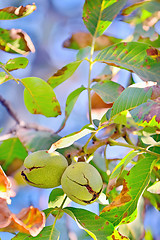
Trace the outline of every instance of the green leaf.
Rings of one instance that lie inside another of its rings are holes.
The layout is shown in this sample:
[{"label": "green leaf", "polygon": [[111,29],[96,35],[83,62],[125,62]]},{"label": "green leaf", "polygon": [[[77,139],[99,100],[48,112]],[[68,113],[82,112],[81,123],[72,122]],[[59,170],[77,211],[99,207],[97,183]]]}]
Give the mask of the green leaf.
[{"label": "green leaf", "polygon": [[157,127],[160,128],[160,103],[152,100],[148,100],[148,101],[140,105],[134,109],[130,112],[135,122],[137,122],[138,125],[143,126]]},{"label": "green leaf", "polygon": [[160,211],[160,203],[159,205],[160,201],[160,194],[154,194],[146,190],[149,190],[147,189],[146,189],[143,194],[143,197],[147,198],[154,207],[159,211]]},{"label": "green leaf", "polygon": [[65,109],[65,119],[64,119],[60,128],[59,131],[63,129],[69,116],[70,116],[70,112],[71,113],[78,98],[82,91],[83,91],[87,89],[83,86],[79,88],[70,93],[68,97],[67,97]]},{"label": "green leaf", "polygon": [[142,235],[144,232],[144,218],[143,216],[145,204],[144,206],[144,198],[140,197],[137,207],[137,216],[135,220],[131,223],[129,224],[125,224],[121,225],[118,227],[118,231],[123,235],[127,236],[129,239],[140,240]]},{"label": "green leaf", "polygon": [[130,6],[129,6],[126,8],[122,10],[122,15],[126,16],[129,15],[135,10],[140,7],[144,7],[147,3],[147,2],[142,1],[144,2],[139,2],[135,3]]},{"label": "green leaf", "polygon": [[95,132],[95,129],[93,125],[88,124],[84,126],[80,131],[72,133],[62,138],[56,142],[52,144],[51,149],[50,147],[50,151],[55,151],[53,150],[64,148],[70,146],[76,141],[85,136],[93,132]]},{"label": "green leaf", "polygon": [[55,217],[56,217],[58,213],[58,219],[60,219],[64,214],[64,213],[62,210],[59,214],[59,208],[55,207],[56,208],[48,208],[44,210],[43,211],[46,217],[47,218],[48,218],[50,214]]},{"label": "green leaf", "polygon": [[27,78],[21,79],[22,84],[24,85],[26,89],[24,91],[24,101],[27,108],[29,112],[30,112],[33,114],[41,114],[47,117],[55,117],[61,114],[60,107],[58,100],[57,100],[54,92],[50,85],[49,86],[46,82],[39,78],[35,77],[31,77]]},{"label": "green leaf", "polygon": [[17,58],[11,59],[8,61],[7,62],[5,65],[5,68],[9,71],[11,71],[16,70],[21,68],[23,69],[27,67],[28,63],[28,59],[24,57],[19,57]]},{"label": "green leaf", "polygon": [[68,64],[59,70],[52,76],[47,80],[48,84],[50,84],[52,88],[55,88],[56,87],[72,76],[73,74],[79,66],[82,61],[83,60],[79,60]]},{"label": "green leaf", "polygon": [[[64,192],[61,188],[56,188],[52,190],[49,197],[48,203],[48,207],[51,208],[57,208],[55,207],[59,208],[63,202],[65,198],[66,194]],[[65,202],[64,207],[68,205],[71,201],[68,197],[67,200]]]},{"label": "green leaf", "polygon": [[136,216],[135,211],[136,211],[137,203],[142,193],[148,184],[149,182],[150,176],[153,166],[154,160],[156,160],[156,158],[151,156],[151,155],[144,154],[144,158],[137,162],[137,164],[129,171],[127,175],[125,175],[123,182],[123,188],[120,194],[116,197],[112,203],[105,207],[100,215],[101,216],[109,221],[115,226],[119,225],[120,224],[128,223],[134,220]]},{"label": "green leaf", "polygon": [[56,188],[52,190],[49,197],[48,203],[48,207],[51,208],[60,207],[65,197],[64,195],[64,191],[60,188]]},{"label": "green leaf", "polygon": [[68,97],[67,96],[65,111],[65,117],[68,118],[71,112],[72,111],[75,104],[79,96],[82,92],[83,91],[87,89],[83,86],[79,88],[70,93]]},{"label": "green leaf", "polygon": [[56,134],[52,133],[54,132],[44,130],[40,130],[40,129],[36,131],[37,130],[29,129],[21,129],[20,131],[19,129],[18,135],[21,141],[24,142],[25,147],[30,151],[32,152],[40,150],[45,150],[50,148],[53,142],[55,142],[61,138],[61,137]]},{"label": "green leaf", "polygon": [[137,40],[140,42],[142,42],[150,45],[154,47],[155,48],[159,48],[160,44],[160,35],[157,36],[159,37],[155,40],[153,41],[152,42],[150,37],[141,37]]},{"label": "green leaf", "polygon": [[20,29],[13,29],[9,30],[0,28],[0,49],[7,52],[14,53],[23,54],[27,54],[30,52],[35,52],[35,49],[33,44],[29,36],[24,32]]},{"label": "green leaf", "polygon": [[58,230],[54,228],[53,233],[52,230],[52,226],[48,226],[44,227],[42,231],[35,237],[33,237],[30,235],[29,235],[22,233],[18,233],[14,238],[13,236],[12,240],[43,240],[41,239],[45,240],[49,240],[47,239],[54,240],[58,240],[60,236],[60,234]]},{"label": "green leaf", "polygon": [[97,56],[95,60],[98,61],[104,62],[110,65],[115,66],[126,69],[139,75],[143,80],[148,81],[148,80],[160,82],[159,77],[160,73],[160,69],[159,52],[156,48],[154,48],[149,45],[144,43],[134,42],[123,42],[111,46],[106,48],[100,52]]},{"label": "green leaf", "polygon": [[104,218],[97,215],[96,214],[86,210],[77,208],[69,207],[65,208],[62,210],[65,212],[73,218],[79,226],[85,230],[94,240],[105,240],[107,236],[109,236],[113,233],[114,229],[113,225],[107,220],[107,222]]},{"label": "green leaf", "polygon": [[89,55],[90,57],[91,47],[88,46],[88,47],[83,48],[79,50],[76,56],[77,60],[84,60],[86,57],[87,59]]},{"label": "green leaf", "polygon": [[105,103],[107,103],[114,102],[124,89],[121,85],[115,82],[109,81],[109,80],[102,83],[97,83],[94,85],[93,85],[91,89],[95,91],[102,99]]},{"label": "green leaf", "polygon": [[1,84],[11,79],[9,75],[8,75],[4,72],[0,72],[0,84]]},{"label": "green leaf", "polygon": [[124,6],[125,5],[127,1],[125,0],[118,0],[120,1],[112,0],[95,0],[97,1],[90,0],[86,0],[84,5],[83,12],[83,19],[84,23],[91,34],[97,37],[103,34],[103,33],[108,27],[112,22],[113,20]]},{"label": "green leaf", "polygon": [[[133,127],[137,127],[137,125],[135,121],[133,119],[129,111],[128,110],[124,110],[126,111],[123,111],[114,116],[111,120],[110,118],[110,123],[114,123],[124,125],[128,128]],[[113,109],[109,109],[111,113],[111,111]],[[107,116],[107,113],[106,114]]]},{"label": "green leaf", "polygon": [[110,175],[110,179],[116,178],[117,176],[117,178],[120,177],[120,176],[127,165],[133,158],[139,154],[139,151],[132,150],[132,151],[127,154],[116,166],[112,172],[111,177]]},{"label": "green leaf", "polygon": [[145,102],[150,98],[151,98],[152,93],[152,89],[151,87],[153,83],[150,84],[150,86],[145,82],[141,83],[139,83],[131,85],[123,91],[119,97],[116,100],[113,105],[111,113],[111,117],[112,117],[121,112],[125,110],[129,110],[136,107],[141,104]]},{"label": "green leaf", "polygon": [[142,7],[146,9],[144,10],[146,10],[152,13],[159,11],[160,7],[160,3],[159,0],[151,0],[153,1],[149,1],[145,3],[147,4]]},{"label": "green leaf", "polygon": [[24,17],[30,14],[34,11],[36,10],[36,8],[35,4],[31,4],[33,5],[26,5],[25,7],[21,6],[17,7],[12,6],[1,9],[0,10],[0,20],[11,20],[19,18]]},{"label": "green leaf", "polygon": [[19,139],[19,138],[14,137],[3,141],[0,146],[0,161],[2,166],[5,171],[8,169],[11,164],[16,166],[16,164],[21,165],[23,164],[23,160],[27,157],[28,154],[26,150]]}]

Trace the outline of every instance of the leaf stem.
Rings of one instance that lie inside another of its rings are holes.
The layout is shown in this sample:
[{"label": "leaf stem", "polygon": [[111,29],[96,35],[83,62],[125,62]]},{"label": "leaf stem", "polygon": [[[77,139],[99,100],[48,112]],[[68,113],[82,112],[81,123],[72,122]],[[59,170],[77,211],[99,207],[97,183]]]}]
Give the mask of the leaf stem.
[{"label": "leaf stem", "polygon": [[55,226],[57,220],[62,210],[64,204],[67,198],[67,197],[66,195],[62,203],[56,216],[54,222],[52,226],[51,233],[50,232],[49,240],[52,240],[52,236]]},{"label": "leaf stem", "polygon": [[156,153],[141,147],[129,144],[118,142],[110,138],[109,137],[108,142],[111,146],[117,146],[115,145],[120,146],[131,148],[136,150],[140,150],[140,151],[148,153],[157,157],[160,157],[160,154]]},{"label": "leaf stem", "polygon": [[9,75],[11,79],[15,80],[17,83],[18,84],[19,84],[18,79],[15,78],[5,67],[1,62],[0,67],[1,68]]},{"label": "leaf stem", "polygon": [[88,84],[88,89],[87,87],[88,93],[88,99],[89,115],[89,120],[92,125],[92,120],[91,109],[92,105],[91,107],[91,87],[90,89],[91,81],[91,76],[92,68],[94,63],[93,61],[94,47],[96,38],[94,35],[93,38],[92,42],[90,56],[89,65],[89,69]]}]

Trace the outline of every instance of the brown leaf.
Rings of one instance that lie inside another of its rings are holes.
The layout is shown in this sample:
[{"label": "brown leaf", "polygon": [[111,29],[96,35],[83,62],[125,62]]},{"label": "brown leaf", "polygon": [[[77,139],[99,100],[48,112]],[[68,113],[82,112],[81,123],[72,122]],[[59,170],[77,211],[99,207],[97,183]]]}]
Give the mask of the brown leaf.
[{"label": "brown leaf", "polygon": [[100,97],[97,93],[93,93],[91,97],[91,101],[92,109],[103,109],[103,108],[107,109],[112,107],[113,105],[113,103],[105,103]]},{"label": "brown leaf", "polygon": [[16,215],[17,214],[14,214],[9,210],[6,202],[4,199],[0,198],[0,229],[1,231],[12,232],[12,233],[18,231],[20,232],[29,234],[33,236],[37,236],[43,228],[45,225],[45,214],[32,206],[22,209],[20,213]]},{"label": "brown leaf", "polygon": [[158,63],[160,60],[160,51],[157,49],[151,46],[151,47],[146,50],[148,56],[151,56],[152,58],[157,60]]},{"label": "brown leaf", "polygon": [[154,100],[160,97],[160,85],[154,85],[152,88],[152,92],[151,99]]},{"label": "brown leaf", "polygon": [[[89,33],[82,32],[79,32],[75,33],[67,40],[63,43],[63,47],[67,48],[76,49],[84,48],[88,46],[91,46],[92,42],[92,38],[93,38],[91,34]],[[97,38],[96,37],[95,48],[96,51],[101,50],[106,47],[112,45],[114,42],[110,39],[112,38],[105,35],[103,35],[101,36]]]},{"label": "brown leaf", "polygon": [[1,9],[0,10],[0,14],[1,18],[0,19],[3,20],[11,19],[15,19],[26,16],[33,12],[33,11],[37,9],[36,8],[35,4],[31,5],[26,5],[25,7],[23,6],[16,7],[12,6]]},{"label": "brown leaf", "polygon": [[15,195],[15,194],[11,189],[11,183],[9,179],[8,179],[1,166],[0,167],[0,198],[1,198],[8,202],[9,204],[10,202],[10,197],[16,196]]},{"label": "brown leaf", "polygon": [[104,208],[103,207],[102,213],[108,211],[112,210],[111,209],[119,207],[123,205],[131,200],[131,197],[128,193],[129,190],[125,179],[123,181],[123,188],[120,194],[115,198],[113,202]]},{"label": "brown leaf", "polygon": [[17,53],[25,55],[26,54],[30,52],[35,52],[35,49],[33,44],[29,36],[24,32],[20,29],[14,29],[14,28],[10,30],[0,28],[0,39],[3,44],[0,43],[0,48],[1,50],[13,53]]}]

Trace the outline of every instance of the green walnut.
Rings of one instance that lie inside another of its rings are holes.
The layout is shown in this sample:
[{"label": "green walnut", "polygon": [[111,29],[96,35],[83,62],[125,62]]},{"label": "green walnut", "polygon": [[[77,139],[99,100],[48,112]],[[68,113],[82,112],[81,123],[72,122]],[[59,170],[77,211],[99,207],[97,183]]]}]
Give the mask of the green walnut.
[{"label": "green walnut", "polygon": [[42,150],[35,152],[26,157],[24,164],[25,169],[21,172],[21,174],[28,184],[34,186],[34,187],[45,188],[53,188],[59,186],[61,183],[61,178],[63,173],[67,167],[68,165],[67,159],[61,154],[60,153],[55,151],[51,153],[47,153],[49,152],[45,150]]},{"label": "green walnut", "polygon": [[100,175],[96,168],[89,164],[84,162],[78,162],[76,163],[71,165],[67,167],[62,176],[61,181],[62,188],[63,190],[70,199],[79,204],[84,205],[90,204],[94,202],[99,196],[102,190],[103,183]]}]

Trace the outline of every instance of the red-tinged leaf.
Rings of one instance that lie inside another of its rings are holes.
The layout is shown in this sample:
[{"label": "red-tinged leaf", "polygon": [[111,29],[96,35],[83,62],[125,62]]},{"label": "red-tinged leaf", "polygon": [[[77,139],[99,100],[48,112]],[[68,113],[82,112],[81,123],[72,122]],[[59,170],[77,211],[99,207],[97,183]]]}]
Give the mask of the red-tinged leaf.
[{"label": "red-tinged leaf", "polygon": [[16,53],[24,55],[28,54],[30,52],[35,52],[35,49],[33,44],[29,36],[24,32],[20,29],[13,29],[9,30],[0,28],[0,49],[4,51],[12,53]]},{"label": "red-tinged leaf", "polygon": [[18,214],[14,214],[9,210],[5,200],[4,199],[0,199],[0,231],[10,232],[13,233],[17,231],[24,233],[30,234],[33,236],[37,236],[43,228],[45,225],[45,214],[32,206],[22,209],[20,213]]},{"label": "red-tinged leaf", "polygon": [[157,101],[149,100],[146,102],[140,105],[134,109],[130,112],[135,122],[139,125],[145,127],[145,126],[156,127],[160,128],[160,100],[159,102],[157,98]]},{"label": "red-tinged leaf", "polygon": [[145,154],[143,159],[142,159],[133,167],[132,168],[124,178],[123,183],[123,188],[120,194],[114,200],[114,201],[103,209],[100,215],[101,216],[109,221],[115,226],[119,225],[120,224],[128,223],[134,220],[136,216],[136,209],[139,198],[149,182],[150,176],[153,166],[154,162],[156,158],[149,155]]},{"label": "red-tinged leaf", "polygon": [[98,61],[107,63],[109,65],[115,66],[126,69],[139,75],[143,80],[148,81],[155,81],[160,82],[159,78],[160,72],[160,52],[155,48],[147,44],[138,42],[123,42],[111,46],[106,48],[100,52],[97,56],[95,60]]},{"label": "red-tinged leaf", "polygon": [[114,229],[113,225],[107,220],[104,219],[104,218],[97,215],[96,214],[86,210],[77,208],[69,207],[65,208],[62,210],[65,212],[73,218],[81,228],[85,230],[94,240],[104,240],[113,233]]},{"label": "red-tinged leaf", "polygon": [[124,236],[121,234],[119,234],[121,233],[116,230],[114,230],[113,234],[111,236],[107,237],[107,240],[129,240],[129,238],[125,236]]},{"label": "red-tinged leaf", "polygon": [[42,231],[35,237],[30,236],[32,235],[27,235],[23,233],[18,233],[14,238],[13,236],[12,240],[43,240],[41,239],[46,240],[59,240],[60,234],[58,230],[54,228],[54,230],[51,228],[54,226],[46,226],[48,227],[44,227]]},{"label": "red-tinged leaf", "polygon": [[60,105],[51,86],[41,79],[36,77],[31,77],[27,78],[21,79],[22,84],[25,86],[24,95],[24,101],[27,108],[29,112],[30,112],[33,114],[41,114],[47,117],[56,117],[61,114]]},{"label": "red-tinged leaf", "polygon": [[112,117],[119,113],[123,111],[132,109],[136,107],[145,102],[152,97],[153,97],[153,92],[152,87],[156,84],[153,82],[141,82],[143,83],[139,83],[133,84],[126,88],[116,100],[113,105],[111,113],[111,117]]},{"label": "red-tinged leaf", "polygon": [[68,64],[59,70],[52,76],[48,79],[48,84],[50,84],[52,88],[55,88],[56,87],[72,76],[73,74],[79,66],[82,61],[80,60],[73,62]]},{"label": "red-tinged leaf", "polygon": [[10,203],[10,197],[14,197],[15,195],[15,194],[11,189],[11,183],[10,181],[4,172],[1,166],[0,167],[0,199],[3,199],[9,203]]},{"label": "red-tinged leaf", "polygon": [[[76,33],[72,34],[71,38],[67,39],[63,44],[63,47],[67,48],[74,49],[78,50],[82,48],[85,48],[92,45],[93,36],[89,33],[83,32],[78,32]],[[119,38],[119,40],[112,37],[106,35],[102,35],[97,38],[96,37],[94,50],[97,51],[104,49],[104,48],[113,44],[121,40]]]},{"label": "red-tinged leaf", "polygon": [[[0,146],[0,162],[3,167],[4,170],[8,172],[6,173],[9,174],[16,170],[18,168],[23,164],[23,160],[25,159],[28,154],[25,148],[19,139],[19,138],[14,137],[3,141]],[[9,152],[8,150],[9,148]]]},{"label": "red-tinged leaf", "polygon": [[30,14],[34,11],[36,10],[36,8],[35,4],[31,4],[33,5],[26,5],[25,7],[23,6],[16,7],[12,6],[1,9],[0,10],[0,20],[11,20],[19,18],[24,17]]},{"label": "red-tinged leaf", "polygon": [[90,0],[86,0],[84,5],[83,12],[83,19],[84,23],[89,31],[93,36],[97,37],[103,34],[103,33],[108,27],[112,22],[113,20],[124,6],[125,5],[127,1],[125,0],[95,0],[97,1]]},{"label": "red-tinged leaf", "polygon": [[96,84],[92,86],[92,88],[102,99],[105,103],[113,103],[118,97],[122,92],[125,89],[119,84],[114,82],[107,80],[109,81],[104,81],[103,83],[99,82],[101,83],[96,83]]},{"label": "red-tinged leaf", "polygon": [[24,57],[18,57],[20,58],[16,58],[8,60],[6,64],[4,65],[7,70],[9,71],[18,70],[16,69],[21,69],[21,68],[23,69],[27,67],[28,63],[28,59]]}]

